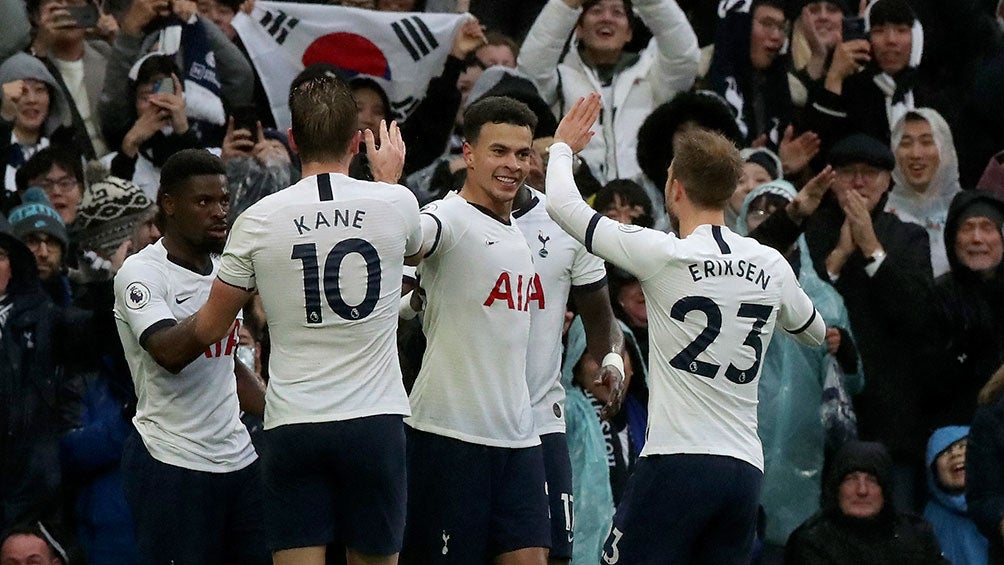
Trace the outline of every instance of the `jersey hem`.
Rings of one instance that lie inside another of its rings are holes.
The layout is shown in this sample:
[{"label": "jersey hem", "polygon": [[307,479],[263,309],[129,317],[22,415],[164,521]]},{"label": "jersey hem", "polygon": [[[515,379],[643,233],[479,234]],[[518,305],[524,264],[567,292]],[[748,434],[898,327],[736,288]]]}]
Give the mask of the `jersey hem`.
[{"label": "jersey hem", "polygon": [[539,437],[540,436],[536,434],[524,440],[508,440],[493,438],[486,438],[432,425],[422,423],[414,421],[414,418],[406,418],[405,422],[408,426],[420,431],[434,434],[470,443],[492,447],[511,448],[525,448],[537,446],[541,444]]},{"label": "jersey hem", "polygon": [[268,430],[284,425],[324,423],[342,421],[380,415],[400,415],[406,417],[410,417],[410,407],[379,408],[368,408],[355,411],[332,414],[298,414],[292,417],[278,418],[269,418],[267,414],[263,429]]}]

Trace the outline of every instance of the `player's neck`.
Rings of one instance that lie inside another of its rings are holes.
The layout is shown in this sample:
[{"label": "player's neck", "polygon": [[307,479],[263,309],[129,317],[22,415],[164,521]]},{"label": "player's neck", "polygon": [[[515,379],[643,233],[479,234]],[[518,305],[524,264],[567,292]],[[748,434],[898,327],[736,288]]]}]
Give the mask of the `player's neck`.
[{"label": "player's neck", "polygon": [[205,267],[211,264],[211,255],[203,249],[199,249],[179,238],[174,237],[169,233],[164,235],[162,240],[169,257],[175,260],[184,266],[194,271],[201,272],[205,271]]},{"label": "player's neck", "polygon": [[301,178],[305,178],[321,174],[330,173],[336,173],[348,176],[349,168],[349,162],[343,161],[334,161],[318,162],[310,161],[302,164],[302,171]]},{"label": "player's neck", "polygon": [[685,238],[695,231],[700,225],[724,225],[724,212],[720,210],[695,209],[679,219],[679,238]]},{"label": "player's neck", "polygon": [[499,201],[491,198],[485,191],[474,189],[465,183],[459,192],[459,195],[469,202],[482,207],[496,214],[501,218],[506,219],[511,216],[513,205],[513,201]]}]

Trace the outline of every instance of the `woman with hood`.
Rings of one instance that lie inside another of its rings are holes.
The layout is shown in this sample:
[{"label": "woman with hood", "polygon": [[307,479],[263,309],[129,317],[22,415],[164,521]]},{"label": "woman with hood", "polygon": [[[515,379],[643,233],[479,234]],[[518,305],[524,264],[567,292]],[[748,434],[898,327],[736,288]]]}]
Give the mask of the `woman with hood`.
[{"label": "woman with hood", "polygon": [[73,130],[68,127],[69,109],[62,90],[42,61],[25,53],[17,53],[0,64],[0,84],[2,88],[2,103],[0,107],[0,156],[6,166],[3,178],[4,188],[3,192],[4,210],[9,209],[17,201],[7,202],[16,190],[15,177],[17,169],[35,153],[53,143],[60,144],[72,144]]},{"label": "woman with hood", "polygon": [[[762,370],[758,386],[758,431],[764,450],[764,478],[760,500],[766,515],[765,541],[769,546],[782,547],[795,528],[818,511],[827,434],[819,414],[827,375],[832,372],[849,393],[858,393],[863,386],[860,364],[849,330],[850,324],[843,300],[833,287],[825,283],[816,275],[803,237],[794,246],[782,252],[798,274],[798,280],[827,324],[827,343],[816,348],[800,344],[783,332],[776,331],[762,361]],[[788,181],[778,180],[755,187],[743,200],[734,232],[746,236],[772,213],[794,199],[797,191]]]},{"label": "woman with hood", "polygon": [[927,230],[930,238],[931,259],[933,275],[937,277],[947,272],[949,268],[944,239],[944,231],[950,203],[961,190],[957,155],[949,125],[937,111],[929,108],[918,108],[909,111],[894,124],[891,135],[891,147],[896,157],[896,168],[891,172],[894,183],[884,210],[894,214],[902,220],[919,224]]},{"label": "woman with hood", "polygon": [[836,453],[824,486],[821,511],[800,526],[789,539],[785,554],[785,565],[887,565],[895,563],[908,563],[912,565],[946,564],[930,525],[919,517],[897,511],[892,502],[892,460],[884,445],[876,442],[850,441]]},{"label": "woman with hood", "polygon": [[946,558],[954,565],[985,565],[988,561],[988,543],[969,516],[965,497],[967,441],[970,430],[969,426],[947,426],[935,430],[928,443],[926,456],[928,489],[931,497],[924,510],[924,517],[931,525]]}]

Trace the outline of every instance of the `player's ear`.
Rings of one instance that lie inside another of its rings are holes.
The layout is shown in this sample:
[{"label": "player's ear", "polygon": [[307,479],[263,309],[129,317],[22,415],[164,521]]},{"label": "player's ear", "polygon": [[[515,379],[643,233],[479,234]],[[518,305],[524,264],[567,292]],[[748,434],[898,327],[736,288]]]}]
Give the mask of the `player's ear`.
[{"label": "player's ear", "polygon": [[352,158],[359,153],[360,149],[360,144],[362,143],[363,135],[362,130],[356,130],[349,145],[349,154]]},{"label": "player's ear", "polygon": [[464,141],[462,148],[463,157],[467,166],[471,166],[473,162],[473,149],[470,144],[471,143]]},{"label": "player's ear", "polygon": [[297,154],[299,153],[297,145],[294,136],[292,128],[287,128],[287,136],[289,143],[289,145],[292,151]]}]

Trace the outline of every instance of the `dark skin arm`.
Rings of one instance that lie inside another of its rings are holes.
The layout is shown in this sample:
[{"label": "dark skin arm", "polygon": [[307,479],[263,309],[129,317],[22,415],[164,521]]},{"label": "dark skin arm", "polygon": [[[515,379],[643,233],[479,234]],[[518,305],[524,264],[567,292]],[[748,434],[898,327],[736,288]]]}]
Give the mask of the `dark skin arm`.
[{"label": "dark skin arm", "polygon": [[203,353],[208,346],[221,340],[232,328],[237,314],[251,296],[252,292],[229,285],[218,279],[214,281],[209,300],[198,312],[175,325],[156,332],[148,339],[145,347],[157,363],[175,375]]},{"label": "dark skin arm", "polygon": [[[602,360],[609,352],[620,352],[623,348],[623,335],[616,321],[611,306],[606,283],[601,286],[590,289],[572,289],[572,296],[583,322],[589,354],[596,360]],[[609,419],[619,412],[624,395],[624,376],[618,368],[611,365],[604,365],[599,368],[594,378],[594,385],[609,389],[609,397],[601,412],[601,418]]]}]

